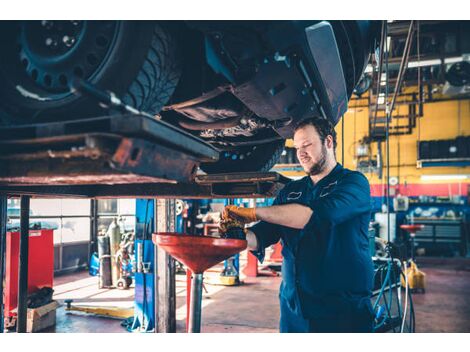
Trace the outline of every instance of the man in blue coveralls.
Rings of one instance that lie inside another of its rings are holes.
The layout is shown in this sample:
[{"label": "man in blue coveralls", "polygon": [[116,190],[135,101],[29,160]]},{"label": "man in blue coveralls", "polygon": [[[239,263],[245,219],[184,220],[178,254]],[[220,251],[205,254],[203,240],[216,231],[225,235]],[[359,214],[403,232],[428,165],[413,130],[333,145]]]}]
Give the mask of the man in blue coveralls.
[{"label": "man in blue coveralls", "polygon": [[373,314],[370,298],[373,280],[373,264],[369,253],[368,228],[370,217],[370,189],[368,181],[363,174],[343,168],[335,159],[336,135],[333,125],[324,118],[311,118],[301,122],[295,129],[294,143],[299,161],[308,175],[302,179],[290,182],[280,192],[271,207],[246,208],[227,206],[224,213],[225,218],[233,218],[246,223],[261,220],[247,230],[248,248],[263,262],[265,248],[281,240],[283,248],[282,282],[280,289],[280,332],[372,332]]}]

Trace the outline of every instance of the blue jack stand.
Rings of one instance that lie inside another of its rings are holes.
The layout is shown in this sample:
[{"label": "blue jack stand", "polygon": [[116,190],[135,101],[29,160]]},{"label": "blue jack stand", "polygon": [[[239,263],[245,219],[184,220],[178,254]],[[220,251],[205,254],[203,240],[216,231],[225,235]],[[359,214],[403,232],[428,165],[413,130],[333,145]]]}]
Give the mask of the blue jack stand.
[{"label": "blue jack stand", "polygon": [[175,266],[174,259],[164,251],[156,247],[152,241],[152,234],[160,232],[175,232],[176,225],[175,200],[169,199],[136,199],[136,222],[135,251],[136,255],[135,282],[135,302],[134,319],[130,330],[144,332],[176,332],[176,313]]},{"label": "blue jack stand", "polygon": [[154,331],[155,327],[155,304],[154,259],[154,247],[151,236],[154,231],[154,200],[146,199],[136,199],[135,257],[136,266],[135,271],[135,297],[134,320],[130,329],[133,331],[145,332]]}]

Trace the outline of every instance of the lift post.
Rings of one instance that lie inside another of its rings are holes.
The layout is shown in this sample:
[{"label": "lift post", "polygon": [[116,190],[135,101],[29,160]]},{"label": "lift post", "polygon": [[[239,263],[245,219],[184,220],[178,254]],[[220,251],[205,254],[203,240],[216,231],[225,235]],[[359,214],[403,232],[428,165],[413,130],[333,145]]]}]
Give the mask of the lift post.
[{"label": "lift post", "polygon": [[7,201],[8,199],[6,195],[0,195],[0,297],[2,297],[2,301],[0,301],[0,333],[4,333],[4,307],[3,303],[4,289],[3,281],[4,283],[5,260],[6,246],[6,239],[7,217]]},{"label": "lift post", "polygon": [[29,222],[30,200],[30,196],[22,195],[20,200],[21,208],[20,212],[21,216],[20,223],[20,241],[19,262],[18,269],[19,267],[18,280],[18,298],[17,319],[16,328],[18,333],[25,333],[27,326],[27,303],[28,283],[29,237]]},{"label": "lift post", "polygon": [[[175,260],[164,250],[154,245],[155,298],[156,297],[155,313],[156,321],[155,332],[159,332],[172,333],[176,332],[176,294],[175,271]],[[174,199],[156,199],[155,215],[156,227],[156,232],[174,232],[176,221],[176,204]]]}]

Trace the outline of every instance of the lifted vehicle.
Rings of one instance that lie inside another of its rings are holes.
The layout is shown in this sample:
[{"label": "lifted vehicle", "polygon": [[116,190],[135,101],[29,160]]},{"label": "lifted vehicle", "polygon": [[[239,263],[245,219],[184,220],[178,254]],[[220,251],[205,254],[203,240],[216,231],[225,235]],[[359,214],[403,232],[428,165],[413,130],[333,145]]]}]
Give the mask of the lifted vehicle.
[{"label": "lifted vehicle", "polygon": [[0,60],[0,125],[7,126],[76,119],[114,114],[91,97],[74,91],[74,83],[79,79],[103,91],[111,91],[126,104],[155,116],[208,142],[220,151],[219,161],[202,163],[200,168],[209,173],[257,171],[268,171],[282,154],[285,139],[292,137],[295,125],[303,119],[315,115],[323,116],[336,124],[347,109],[348,100],[361,77],[380,34],[380,21],[1,21],[0,26],[0,42],[2,49]]}]

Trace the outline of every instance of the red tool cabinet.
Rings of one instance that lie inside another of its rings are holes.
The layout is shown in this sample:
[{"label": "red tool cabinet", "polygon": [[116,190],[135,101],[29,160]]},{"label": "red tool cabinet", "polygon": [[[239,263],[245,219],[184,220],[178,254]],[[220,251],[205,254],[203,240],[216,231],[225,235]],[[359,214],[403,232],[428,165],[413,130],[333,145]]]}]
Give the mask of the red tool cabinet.
[{"label": "red tool cabinet", "polygon": [[[29,237],[28,294],[32,293],[43,287],[53,287],[54,258],[53,229],[45,229],[43,230],[29,230]],[[16,315],[11,311],[17,308],[18,288],[19,243],[20,236],[20,232],[7,232],[6,237],[6,254],[5,277],[4,302],[5,306],[5,317],[10,317]]]}]

